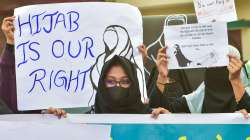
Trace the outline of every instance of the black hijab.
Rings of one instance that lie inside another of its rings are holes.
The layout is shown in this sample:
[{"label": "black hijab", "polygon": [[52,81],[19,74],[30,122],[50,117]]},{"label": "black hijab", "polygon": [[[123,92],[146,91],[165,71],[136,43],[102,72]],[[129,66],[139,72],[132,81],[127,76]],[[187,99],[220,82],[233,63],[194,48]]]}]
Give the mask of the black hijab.
[{"label": "black hijab", "polygon": [[[136,69],[133,63],[125,58],[120,56],[115,55],[112,59],[106,62],[102,68],[101,74],[99,80],[98,87],[95,100],[95,113],[108,113],[135,114],[139,114],[150,113],[150,109],[145,105],[143,104],[141,100],[141,96],[140,92]],[[106,96],[105,95],[105,94],[109,94],[104,82],[107,73],[110,69],[111,67],[116,65],[120,65],[128,76],[131,83],[129,90],[128,96],[119,102],[119,103],[114,101]]]},{"label": "black hijab", "polygon": [[219,67],[215,68],[208,68],[205,73],[205,94],[202,111],[204,113],[228,113],[233,112],[237,110],[237,103],[236,103],[234,95],[232,86],[229,80],[229,73],[226,67]]}]

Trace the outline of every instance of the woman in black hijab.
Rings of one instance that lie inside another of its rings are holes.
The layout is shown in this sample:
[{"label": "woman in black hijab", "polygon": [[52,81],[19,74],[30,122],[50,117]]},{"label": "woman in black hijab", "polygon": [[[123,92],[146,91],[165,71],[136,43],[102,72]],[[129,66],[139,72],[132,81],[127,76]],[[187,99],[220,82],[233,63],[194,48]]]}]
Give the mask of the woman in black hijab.
[{"label": "woman in black hijab", "polygon": [[[105,63],[105,64],[102,69],[101,75],[99,79],[98,87],[95,100],[95,113],[113,113],[140,114],[151,113],[151,109],[147,106],[143,104],[141,100],[141,96],[139,88],[139,84],[138,82],[136,69],[133,63],[127,59],[123,57],[119,56],[114,56],[112,59]],[[119,70],[114,70],[114,69],[118,69]],[[121,72],[124,71],[125,73]]]},{"label": "woman in black hijab", "polygon": [[[193,100],[197,100],[194,102],[202,102],[201,111],[199,112],[206,113],[226,113],[234,112],[238,110],[245,109],[249,112],[249,104],[250,103],[246,104],[246,99],[248,94],[245,92],[243,84],[241,82],[240,75],[241,61],[234,56],[233,55],[229,55],[230,62],[227,68],[226,67],[214,68],[208,68],[205,73],[205,80],[203,84],[197,89],[200,89],[192,93],[183,97],[175,98],[175,101],[167,96],[171,94],[166,92],[167,85],[171,83],[168,77],[168,72],[167,68],[168,64],[168,59],[166,55],[166,48],[164,48],[159,50],[157,57],[157,63],[159,71],[155,86],[155,89],[151,95],[150,102],[152,107],[152,103],[159,103],[156,105],[166,108],[171,112],[175,113],[182,112],[193,112],[187,104],[190,103],[190,99]],[[196,94],[194,99],[192,96]],[[238,98],[237,95],[242,95]]]}]

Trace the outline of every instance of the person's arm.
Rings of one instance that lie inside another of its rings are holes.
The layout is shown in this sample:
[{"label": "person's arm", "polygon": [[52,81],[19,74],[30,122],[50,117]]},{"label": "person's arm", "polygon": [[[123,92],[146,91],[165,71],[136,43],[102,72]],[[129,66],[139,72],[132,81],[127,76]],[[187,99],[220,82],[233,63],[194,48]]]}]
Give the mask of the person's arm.
[{"label": "person's arm", "polygon": [[142,44],[138,46],[138,49],[142,56],[144,65],[147,63],[147,58],[148,60],[147,56],[148,58],[147,50],[146,46],[143,44]]},{"label": "person's arm", "polygon": [[3,19],[2,25],[1,27],[4,34],[6,38],[6,43],[12,45],[14,45],[14,32],[15,28],[14,27],[14,23],[15,17],[13,16],[9,17],[7,17]]},{"label": "person's arm", "polygon": [[5,49],[2,55],[1,56],[1,64],[3,65],[7,65],[11,66],[15,65],[14,48],[14,32],[15,28],[14,27],[14,23],[13,23],[15,18],[13,15],[12,17],[8,17],[4,18],[3,23],[2,21],[2,25],[1,27],[6,39],[6,44]]},{"label": "person's arm", "polygon": [[152,108],[157,108],[163,106],[162,99],[163,99],[163,95],[162,93],[158,88],[156,84],[154,84],[150,94],[149,101],[149,106]]},{"label": "person's arm", "polygon": [[17,112],[16,97],[16,90],[15,69],[15,65],[14,46],[14,27],[13,25],[14,17],[7,17],[6,19],[5,17],[2,23],[2,30],[6,38],[6,45],[0,59],[0,96],[2,99],[6,104],[13,112]]},{"label": "person's arm", "polygon": [[[157,107],[163,107],[163,103],[161,102],[165,102],[167,101],[162,101],[163,97],[163,93],[165,88],[168,81],[168,61],[166,53],[166,48],[163,48],[159,49],[157,54],[156,65],[158,72],[156,76],[156,79],[154,79],[153,84],[153,90],[151,90],[149,103],[150,107],[156,108]],[[165,108],[167,107],[165,106],[164,106]]]},{"label": "person's arm", "polygon": [[168,57],[166,53],[166,49],[168,48],[163,48],[159,49],[157,54],[156,65],[159,73],[158,74],[156,82],[156,85],[160,92],[163,93],[166,85],[171,82],[170,81],[168,75],[169,72],[168,67]]},{"label": "person's arm", "polygon": [[250,97],[248,93],[246,92],[245,92],[240,100],[239,99],[238,105],[239,109],[246,109],[248,113],[249,111],[250,113]]},{"label": "person's arm", "polygon": [[233,55],[229,55],[229,64],[227,68],[228,68],[229,72],[229,79],[233,88],[234,93],[236,102],[238,103],[238,108],[241,109],[246,109],[249,113],[250,109],[250,99],[249,95],[246,91],[243,83],[241,79],[241,73],[242,61],[235,56]]},{"label": "person's arm", "polygon": [[168,84],[172,83],[171,82],[168,76],[168,58],[166,54],[166,48],[162,48],[158,50],[156,63],[159,74],[158,75],[155,84],[154,89],[151,94],[149,103],[151,107],[162,107],[167,109],[171,112],[176,113],[184,112],[188,113],[190,112],[188,108],[186,100],[184,97],[176,98],[173,97],[171,98],[168,96],[169,94],[166,89]]},{"label": "person's arm", "polygon": [[229,57],[229,65],[227,66],[229,73],[229,79],[233,89],[235,97],[236,102],[238,103],[241,99],[243,96],[245,92],[245,88],[240,76],[241,74],[242,61],[235,56],[230,54]]},{"label": "person's arm", "polygon": [[15,60],[14,49],[14,45],[10,44],[6,44],[3,52],[1,56],[0,62],[1,64],[2,65],[14,67],[13,66],[15,67]]},{"label": "person's arm", "polygon": [[235,98],[235,99],[237,103],[241,100],[245,93],[245,88],[241,80],[234,80],[230,81],[234,92]]},{"label": "person's arm", "polygon": [[164,106],[162,107],[167,106],[166,109],[168,109],[170,112],[175,113],[190,113],[190,111],[188,107],[187,100],[183,97],[177,97],[179,98],[174,98],[173,100],[173,97],[170,101],[170,98],[164,99],[162,99],[166,101],[165,103],[164,101],[165,105],[162,105]]},{"label": "person's arm", "polygon": [[149,103],[150,107],[155,108],[162,107],[169,110],[170,112],[175,113],[190,113],[190,111],[188,107],[188,104],[185,98],[183,97],[169,97],[170,92],[169,94],[166,89],[166,87],[163,92],[163,93],[161,92],[157,86],[158,85],[155,85],[150,97]]}]

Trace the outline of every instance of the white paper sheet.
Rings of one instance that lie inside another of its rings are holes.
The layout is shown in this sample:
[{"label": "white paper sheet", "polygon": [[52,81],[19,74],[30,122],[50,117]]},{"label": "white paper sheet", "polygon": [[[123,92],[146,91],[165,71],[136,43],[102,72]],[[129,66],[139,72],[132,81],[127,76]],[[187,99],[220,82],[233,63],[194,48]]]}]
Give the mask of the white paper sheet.
[{"label": "white paper sheet", "polygon": [[210,67],[227,66],[229,62],[228,57],[228,42],[227,27],[226,23],[222,22],[215,22],[217,23],[197,24],[176,25],[174,26],[165,26],[164,32],[165,36],[165,43],[168,47],[167,51],[167,55],[170,57],[169,62],[169,69],[182,69],[193,68]]},{"label": "white paper sheet", "polygon": [[197,18],[199,23],[204,23],[220,21],[229,22],[237,20],[237,17],[235,5],[235,1],[233,0],[193,0],[195,8]]}]

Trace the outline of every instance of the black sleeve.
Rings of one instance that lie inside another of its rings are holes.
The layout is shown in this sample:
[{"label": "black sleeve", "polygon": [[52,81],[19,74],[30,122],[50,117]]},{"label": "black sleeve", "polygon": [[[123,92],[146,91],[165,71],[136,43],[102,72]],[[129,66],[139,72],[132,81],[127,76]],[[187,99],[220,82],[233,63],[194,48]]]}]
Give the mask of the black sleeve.
[{"label": "black sleeve", "polygon": [[150,92],[152,92],[148,95],[150,95],[149,100],[149,106],[152,108],[163,107],[162,98],[163,100],[163,95],[159,89],[157,87],[155,83],[151,90]]},{"label": "black sleeve", "polygon": [[238,105],[239,109],[246,109],[249,113],[250,111],[250,97],[246,91],[243,96],[239,102]]},{"label": "black sleeve", "polygon": [[154,91],[153,89],[150,97],[149,102],[150,107],[154,108],[161,107],[162,107],[169,110],[170,112],[175,113],[190,113],[190,111],[187,104],[186,99],[183,97],[170,97],[168,96],[170,93],[169,94],[165,88],[164,93],[161,93],[161,92],[155,84],[154,87]]},{"label": "black sleeve", "polygon": [[[169,103],[165,102],[167,104],[163,106],[168,106],[170,112],[175,113],[190,113],[190,111],[188,107],[186,99],[183,97],[178,97],[180,98],[176,98],[172,99],[174,98],[171,99],[171,98],[167,100],[171,100],[167,102]],[[163,99],[166,100],[168,99]]]}]

